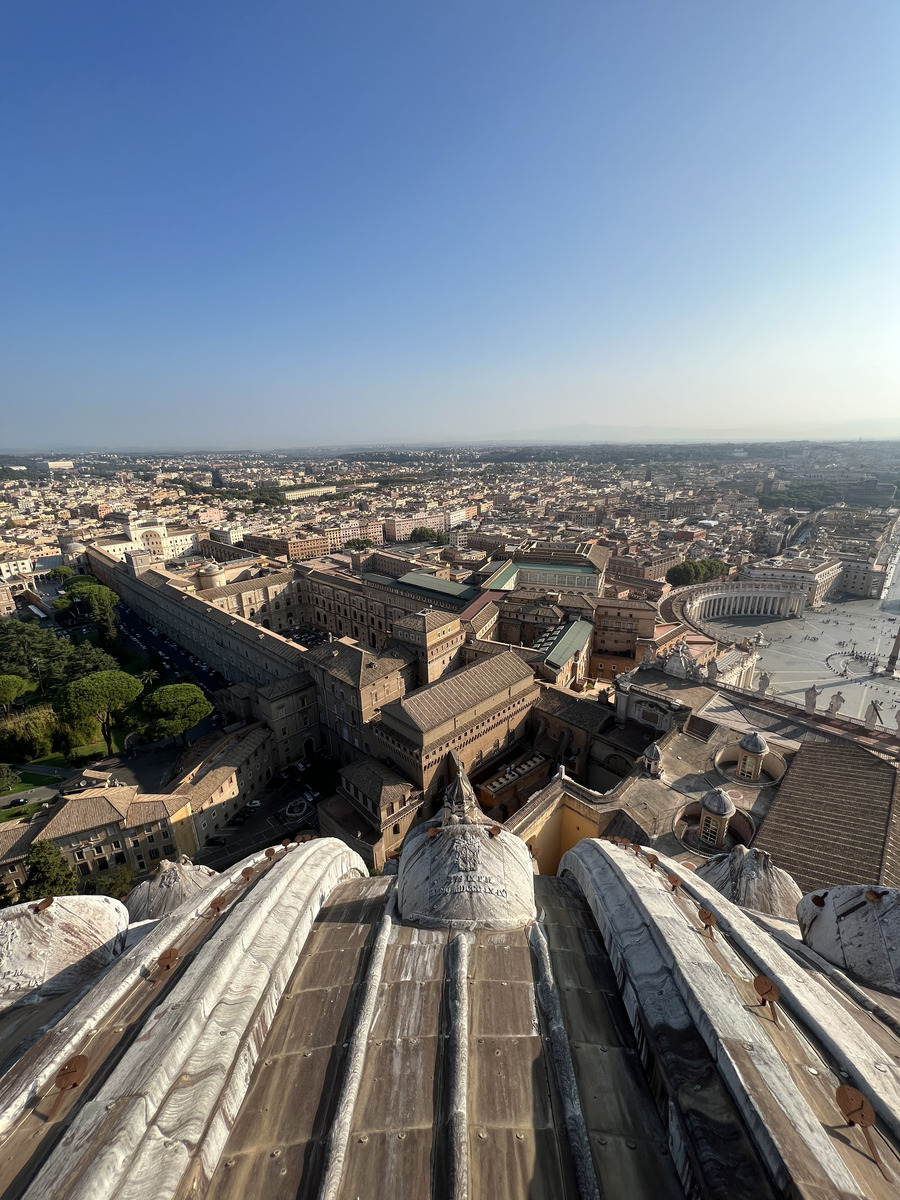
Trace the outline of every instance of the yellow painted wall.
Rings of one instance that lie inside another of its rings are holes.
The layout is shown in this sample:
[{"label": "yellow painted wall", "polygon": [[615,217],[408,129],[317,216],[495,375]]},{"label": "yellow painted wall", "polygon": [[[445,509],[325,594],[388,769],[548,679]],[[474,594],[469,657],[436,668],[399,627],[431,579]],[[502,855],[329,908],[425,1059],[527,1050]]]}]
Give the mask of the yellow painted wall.
[{"label": "yellow painted wall", "polygon": [[189,804],[171,816],[170,822],[175,843],[180,853],[192,857],[196,854],[198,849]]},{"label": "yellow painted wall", "polygon": [[525,838],[526,842],[538,852],[537,860],[540,873],[546,875],[552,875],[556,873],[561,852],[560,845],[563,818],[561,808],[557,807],[548,816],[541,826],[533,833],[529,832]]},{"label": "yellow painted wall", "polygon": [[598,836],[596,819],[592,819],[564,805],[562,812],[562,824],[560,857],[584,838],[593,838]]}]

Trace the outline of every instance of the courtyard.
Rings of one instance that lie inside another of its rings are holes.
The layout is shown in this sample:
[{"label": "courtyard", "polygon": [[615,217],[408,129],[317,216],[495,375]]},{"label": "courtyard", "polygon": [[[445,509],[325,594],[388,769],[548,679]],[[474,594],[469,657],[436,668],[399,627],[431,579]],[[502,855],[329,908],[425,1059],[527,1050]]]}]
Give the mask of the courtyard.
[{"label": "courtyard", "polygon": [[724,639],[737,641],[761,635],[759,672],[770,676],[769,693],[802,703],[809,688],[817,687],[816,707],[821,712],[834,703],[841,716],[863,718],[872,700],[880,709],[879,723],[893,731],[900,715],[900,679],[884,675],[887,661],[900,627],[900,571],[896,572],[884,600],[856,599],[825,603],[819,610],[807,610],[801,618],[730,617],[707,620],[706,625]]}]

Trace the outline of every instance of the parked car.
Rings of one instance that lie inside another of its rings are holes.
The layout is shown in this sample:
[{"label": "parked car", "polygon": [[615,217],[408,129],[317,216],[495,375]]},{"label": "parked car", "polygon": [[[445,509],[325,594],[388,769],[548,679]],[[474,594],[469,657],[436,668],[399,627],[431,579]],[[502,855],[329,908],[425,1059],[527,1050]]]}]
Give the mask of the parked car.
[{"label": "parked car", "polygon": [[208,839],[205,845],[214,847],[227,846],[227,839],[221,836],[217,836]]},{"label": "parked car", "polygon": [[10,807],[15,807],[19,806],[26,805],[29,801],[27,797],[18,797],[10,801]]},{"label": "parked car", "polygon": [[250,800],[244,807],[248,810],[256,810],[262,807],[262,802],[258,800]]}]

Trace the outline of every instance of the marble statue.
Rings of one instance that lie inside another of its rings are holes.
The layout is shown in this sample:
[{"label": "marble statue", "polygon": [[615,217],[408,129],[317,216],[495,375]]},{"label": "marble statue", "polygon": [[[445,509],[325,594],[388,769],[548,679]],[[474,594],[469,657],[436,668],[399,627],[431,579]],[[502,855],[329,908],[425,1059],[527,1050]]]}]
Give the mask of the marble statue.
[{"label": "marble statue", "polygon": [[760,674],[757,687],[757,692],[760,696],[764,696],[768,690],[771,682],[771,678],[767,672],[763,671]]},{"label": "marble statue", "polygon": [[819,690],[814,683],[812,686],[805,691],[804,696],[805,705],[807,712],[812,713],[816,712],[816,704]]},{"label": "marble statue", "polygon": [[828,705],[827,712],[829,715],[836,716],[845,703],[845,699],[841,692],[837,691],[831,698]]},{"label": "marble statue", "polygon": [[869,703],[864,716],[864,722],[866,729],[871,730],[880,722],[881,714],[880,708],[877,702],[873,700]]}]

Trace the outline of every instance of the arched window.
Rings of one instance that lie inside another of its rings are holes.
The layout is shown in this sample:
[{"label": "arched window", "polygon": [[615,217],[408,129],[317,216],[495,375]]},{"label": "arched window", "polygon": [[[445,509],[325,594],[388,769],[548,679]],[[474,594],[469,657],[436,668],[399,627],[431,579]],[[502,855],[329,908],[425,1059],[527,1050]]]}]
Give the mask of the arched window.
[{"label": "arched window", "polygon": [[744,779],[753,780],[755,772],[755,761],[747,754],[741,756],[737,774]]}]

